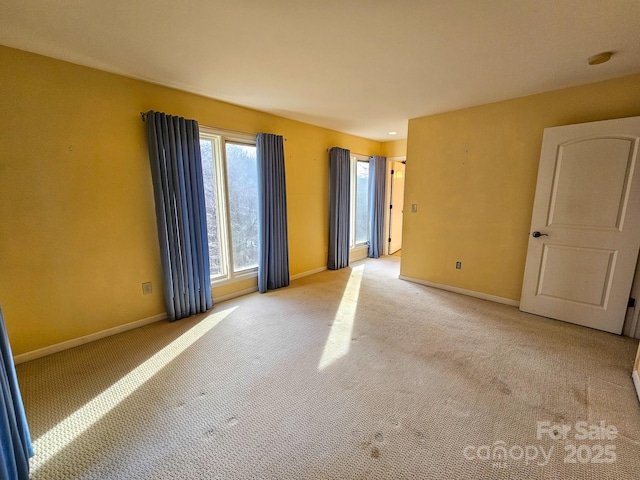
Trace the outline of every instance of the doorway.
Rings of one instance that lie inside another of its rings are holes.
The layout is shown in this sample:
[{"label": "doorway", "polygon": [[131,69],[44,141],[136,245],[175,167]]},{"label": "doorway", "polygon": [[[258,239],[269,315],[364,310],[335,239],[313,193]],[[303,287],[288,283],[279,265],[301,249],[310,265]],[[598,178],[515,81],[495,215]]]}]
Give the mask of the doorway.
[{"label": "doorway", "polygon": [[406,161],[403,157],[399,159],[390,159],[387,163],[387,172],[389,181],[388,194],[386,231],[388,235],[385,249],[387,254],[401,256],[404,196],[405,176],[405,169]]}]

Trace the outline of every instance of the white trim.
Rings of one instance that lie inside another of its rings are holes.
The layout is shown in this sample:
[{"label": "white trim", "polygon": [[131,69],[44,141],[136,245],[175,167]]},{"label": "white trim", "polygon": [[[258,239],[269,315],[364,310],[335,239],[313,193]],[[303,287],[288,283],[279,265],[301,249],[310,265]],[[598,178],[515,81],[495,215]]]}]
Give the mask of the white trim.
[{"label": "white trim", "polygon": [[254,268],[241,271],[234,273],[232,277],[226,275],[224,276],[217,277],[211,280],[211,286],[214,287],[223,286],[254,278],[257,279],[258,275],[258,268],[254,266]]},{"label": "white trim", "polygon": [[291,276],[290,277],[290,281],[296,280],[307,276],[322,272],[327,270],[327,266],[322,266],[324,267],[321,267],[304,272]]},{"label": "white trim", "polygon": [[39,349],[14,356],[14,363],[18,364],[30,361],[95,341],[104,338],[138,328],[167,318],[167,314],[164,313],[132,322],[76,338],[52,345]]},{"label": "white trim", "polygon": [[512,306],[519,307],[519,302],[515,300],[483,293],[475,291],[427,281],[415,278],[400,275],[399,279],[419,284],[430,287],[448,291],[469,296]]},{"label": "white trim", "polygon": [[241,296],[256,292],[258,291],[258,285],[252,287],[234,292],[225,295],[219,296],[214,296],[214,303],[223,302],[227,300],[233,299]]},{"label": "white trim", "polygon": [[246,143],[255,146],[257,133],[251,133],[236,131],[201,125],[199,125],[199,129],[200,133],[204,132],[206,135],[224,137],[233,143]]},{"label": "white trim", "polygon": [[634,370],[632,374],[632,377],[638,398],[640,401],[640,377],[638,371],[639,370]]}]

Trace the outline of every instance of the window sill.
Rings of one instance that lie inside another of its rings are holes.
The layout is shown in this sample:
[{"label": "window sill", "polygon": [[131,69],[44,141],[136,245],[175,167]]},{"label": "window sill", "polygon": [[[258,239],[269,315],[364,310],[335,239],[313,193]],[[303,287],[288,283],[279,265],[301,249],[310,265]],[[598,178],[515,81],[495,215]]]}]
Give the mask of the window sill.
[{"label": "window sill", "polygon": [[354,262],[366,258],[368,254],[368,244],[361,244],[355,246],[350,249],[349,261]]},{"label": "window sill", "polygon": [[238,275],[230,279],[224,279],[213,282],[211,286],[214,303],[234,298],[238,296],[257,291],[258,287],[257,275],[257,271],[253,271],[242,275]]},{"label": "window sill", "polygon": [[232,284],[250,279],[255,278],[257,279],[258,273],[257,268],[249,270],[243,272],[234,274],[230,277],[211,279],[211,283],[212,287],[227,285]]}]

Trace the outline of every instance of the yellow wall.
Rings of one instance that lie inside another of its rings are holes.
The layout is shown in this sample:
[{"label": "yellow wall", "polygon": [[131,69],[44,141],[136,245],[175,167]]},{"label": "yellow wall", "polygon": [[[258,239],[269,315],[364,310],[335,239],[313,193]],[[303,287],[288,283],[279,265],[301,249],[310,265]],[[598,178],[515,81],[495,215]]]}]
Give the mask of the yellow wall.
[{"label": "yellow wall", "polygon": [[[520,296],[543,130],[547,127],[640,115],[640,74],[588,85],[560,90],[447,113],[409,120],[405,197],[405,212],[410,212],[410,204],[418,204],[418,213],[405,213],[404,224],[401,275],[519,301]],[[455,261],[462,261],[462,270],[455,270]]]},{"label": "yellow wall", "polygon": [[388,158],[399,157],[405,157],[407,149],[407,139],[402,139],[400,140],[388,141],[383,143],[383,155]]},{"label": "yellow wall", "polygon": [[[152,189],[144,126],[138,113],[152,109],[195,119],[202,125],[251,133],[262,131],[280,134],[287,139],[285,145],[291,275],[303,273],[326,265],[325,247],[328,235],[328,147],[339,146],[369,155],[381,154],[383,144],[155,85],[0,46],[0,203],[0,297],[15,355],[164,313]],[[142,296],[141,282],[153,281],[154,294]]]}]

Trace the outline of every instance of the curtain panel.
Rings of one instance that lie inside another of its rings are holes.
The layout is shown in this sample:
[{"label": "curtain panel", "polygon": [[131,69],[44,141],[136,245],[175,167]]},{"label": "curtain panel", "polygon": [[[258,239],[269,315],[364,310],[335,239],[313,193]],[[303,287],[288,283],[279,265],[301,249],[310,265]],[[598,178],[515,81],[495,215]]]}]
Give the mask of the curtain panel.
[{"label": "curtain panel", "polygon": [[0,307],[0,444],[0,478],[10,480],[29,480],[29,458],[34,455],[25,413],[19,388],[12,354],[6,330],[2,311]]},{"label": "curtain panel", "polygon": [[384,237],[384,208],[385,190],[386,168],[386,157],[382,156],[371,156],[369,163],[369,242],[368,257],[373,258],[378,258],[383,253]]},{"label": "curtain panel", "polygon": [[259,133],[256,138],[258,177],[258,229],[259,233],[258,280],[258,289],[260,293],[264,293],[268,290],[288,286],[290,281],[288,247],[288,236],[285,171],[284,158],[283,137],[271,134]]},{"label": "curtain panel", "polygon": [[330,151],[330,206],[328,256],[328,269],[335,270],[349,266],[350,207],[350,150],[334,147]]},{"label": "curtain panel", "polygon": [[164,299],[168,317],[171,321],[209,310],[213,305],[211,289],[205,202],[198,125],[196,121],[150,111],[146,115],[149,156],[153,181],[157,225],[163,276]]}]

